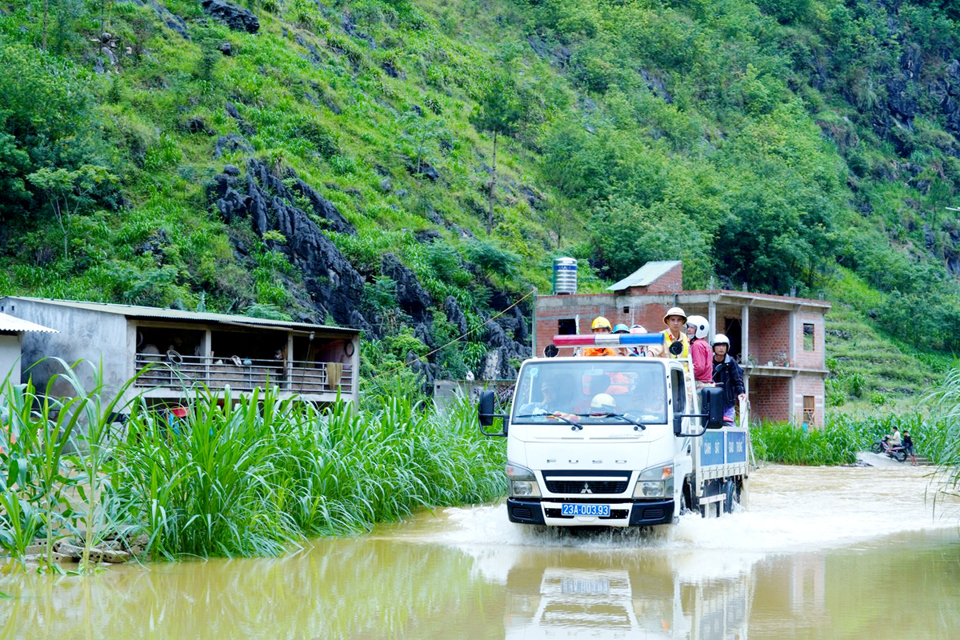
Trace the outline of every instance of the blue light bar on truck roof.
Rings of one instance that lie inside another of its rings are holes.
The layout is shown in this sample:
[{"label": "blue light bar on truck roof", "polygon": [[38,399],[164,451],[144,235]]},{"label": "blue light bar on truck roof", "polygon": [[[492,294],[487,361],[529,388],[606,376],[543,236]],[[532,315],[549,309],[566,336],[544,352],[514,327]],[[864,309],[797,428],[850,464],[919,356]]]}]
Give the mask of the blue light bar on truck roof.
[{"label": "blue light bar on truck roof", "polygon": [[663,343],[663,335],[659,333],[649,334],[601,334],[579,335],[555,335],[552,342],[558,347],[593,346],[626,346],[657,345]]}]

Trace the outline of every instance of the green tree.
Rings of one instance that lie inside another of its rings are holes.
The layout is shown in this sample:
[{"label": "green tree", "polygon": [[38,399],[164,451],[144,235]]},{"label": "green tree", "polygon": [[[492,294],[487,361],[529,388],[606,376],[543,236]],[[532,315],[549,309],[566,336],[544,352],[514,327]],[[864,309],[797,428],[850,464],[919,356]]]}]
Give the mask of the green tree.
[{"label": "green tree", "polygon": [[513,135],[516,131],[523,114],[522,108],[515,85],[505,73],[499,73],[490,78],[484,86],[477,104],[471,118],[471,123],[480,131],[493,133],[493,148],[488,216],[486,223],[486,229],[488,233],[492,230],[497,171],[497,145],[499,135]]},{"label": "green tree", "polygon": [[93,165],[84,165],[73,171],[63,168],[53,168],[45,167],[27,176],[27,180],[42,193],[61,229],[63,240],[64,259],[69,258],[69,240],[70,218],[72,214],[92,204],[94,193],[102,188],[111,186],[119,180],[105,168]]}]

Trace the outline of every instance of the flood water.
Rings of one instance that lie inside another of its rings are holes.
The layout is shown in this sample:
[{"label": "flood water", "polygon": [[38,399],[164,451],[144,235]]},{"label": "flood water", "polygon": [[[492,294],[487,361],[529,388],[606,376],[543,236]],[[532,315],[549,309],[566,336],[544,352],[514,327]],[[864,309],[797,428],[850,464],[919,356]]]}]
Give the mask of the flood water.
[{"label": "flood water", "polygon": [[193,562],[117,567],[89,577],[0,576],[0,627],[1,638],[273,638],[688,638],[696,640],[811,638],[927,639],[960,637],[960,507],[948,498],[933,509],[929,471],[905,466],[893,469],[767,467],[752,474],[749,509],[716,520],[684,516],[678,525],[657,531],[567,535],[509,524],[503,505],[438,510],[357,538],[315,541],[307,550],[281,559]]}]

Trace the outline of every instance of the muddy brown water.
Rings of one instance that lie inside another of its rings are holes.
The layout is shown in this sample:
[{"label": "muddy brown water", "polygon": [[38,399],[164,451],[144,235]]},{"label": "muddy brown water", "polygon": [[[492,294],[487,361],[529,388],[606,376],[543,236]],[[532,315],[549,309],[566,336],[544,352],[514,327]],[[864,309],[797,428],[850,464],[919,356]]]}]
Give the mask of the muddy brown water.
[{"label": "muddy brown water", "polygon": [[655,531],[567,535],[509,524],[502,504],[439,510],[353,538],[314,541],[306,550],[280,559],[186,562],[113,568],[92,576],[0,576],[0,638],[271,638],[686,638],[697,640],[808,638],[934,639],[960,638],[960,504],[944,497],[933,511],[930,470],[905,466],[896,469],[767,467],[752,474],[749,509],[718,519],[683,517],[678,525]]}]

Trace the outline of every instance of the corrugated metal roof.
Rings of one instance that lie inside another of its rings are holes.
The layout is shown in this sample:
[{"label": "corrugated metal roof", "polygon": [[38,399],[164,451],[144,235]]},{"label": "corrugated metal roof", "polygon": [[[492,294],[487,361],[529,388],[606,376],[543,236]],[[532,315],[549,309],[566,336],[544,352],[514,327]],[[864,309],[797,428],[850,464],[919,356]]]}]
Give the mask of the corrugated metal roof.
[{"label": "corrugated metal roof", "polygon": [[26,332],[59,333],[59,331],[18,318],[4,313],[0,313],[0,331]]},{"label": "corrugated metal roof", "polygon": [[279,327],[310,331],[320,331],[339,332],[347,334],[356,334],[360,332],[355,329],[267,319],[244,316],[179,310],[120,304],[9,296],[6,300],[19,300],[105,313],[123,315],[127,317],[156,319],[179,320],[237,325],[246,325],[272,327]]},{"label": "corrugated metal roof", "polygon": [[607,288],[611,291],[618,291],[627,289],[631,287],[644,286],[648,286],[673,268],[681,264],[681,261],[652,261],[646,263],[639,269],[630,275]]}]

